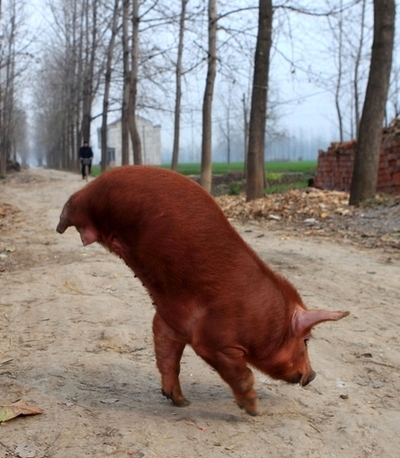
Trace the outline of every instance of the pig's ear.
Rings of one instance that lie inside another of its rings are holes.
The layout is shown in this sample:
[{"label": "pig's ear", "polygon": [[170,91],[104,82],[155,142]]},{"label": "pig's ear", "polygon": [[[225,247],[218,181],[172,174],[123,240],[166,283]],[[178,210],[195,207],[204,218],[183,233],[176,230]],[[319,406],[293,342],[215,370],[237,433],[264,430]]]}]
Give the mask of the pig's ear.
[{"label": "pig's ear", "polygon": [[312,310],[308,310],[300,309],[295,311],[292,317],[292,328],[295,334],[295,335],[299,335],[309,333],[311,330],[311,328],[320,323],[326,321],[336,321],[350,314],[348,311],[334,311]]}]

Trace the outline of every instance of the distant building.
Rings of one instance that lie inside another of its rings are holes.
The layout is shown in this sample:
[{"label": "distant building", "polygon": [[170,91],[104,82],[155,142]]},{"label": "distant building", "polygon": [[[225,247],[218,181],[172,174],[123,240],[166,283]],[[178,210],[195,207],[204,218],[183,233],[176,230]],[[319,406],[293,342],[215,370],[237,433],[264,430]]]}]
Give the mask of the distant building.
[{"label": "distant building", "polygon": [[[155,125],[150,121],[140,116],[136,116],[137,126],[142,146],[142,158],[143,164],[154,165],[161,165],[162,161],[161,156],[161,125]],[[108,155],[107,160],[107,164],[112,167],[122,165],[122,146],[121,121],[120,119],[108,125],[107,130]],[[131,141],[129,137],[129,163],[133,165],[133,150]],[[101,150],[101,137],[100,128],[98,131],[99,145]]]}]

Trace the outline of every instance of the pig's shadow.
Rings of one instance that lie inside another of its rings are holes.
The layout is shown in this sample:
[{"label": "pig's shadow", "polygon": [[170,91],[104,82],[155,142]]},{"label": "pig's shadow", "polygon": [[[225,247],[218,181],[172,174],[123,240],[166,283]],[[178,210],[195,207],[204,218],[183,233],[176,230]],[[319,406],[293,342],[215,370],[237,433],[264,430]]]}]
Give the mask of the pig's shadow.
[{"label": "pig's shadow", "polygon": [[[236,406],[230,388],[219,377],[217,373],[214,374],[215,380],[210,381],[210,376],[203,380],[199,377],[195,380],[188,374],[180,376],[183,392],[190,402],[189,406],[182,408],[174,406],[171,401],[162,395],[160,387],[160,377],[156,368],[149,372],[143,367],[131,367],[129,373],[124,364],[116,364],[113,370],[91,370],[82,366],[73,368],[62,374],[54,375],[55,367],[41,367],[40,371],[30,375],[26,382],[48,396],[57,399],[57,403],[72,407],[76,405],[96,411],[114,411],[127,412],[132,411],[148,416],[162,417],[191,420],[200,419],[214,419],[231,422],[246,421],[251,418]],[[275,394],[262,384],[256,382],[256,389],[262,403],[273,401],[280,402]],[[21,382],[22,377],[18,377]]]}]

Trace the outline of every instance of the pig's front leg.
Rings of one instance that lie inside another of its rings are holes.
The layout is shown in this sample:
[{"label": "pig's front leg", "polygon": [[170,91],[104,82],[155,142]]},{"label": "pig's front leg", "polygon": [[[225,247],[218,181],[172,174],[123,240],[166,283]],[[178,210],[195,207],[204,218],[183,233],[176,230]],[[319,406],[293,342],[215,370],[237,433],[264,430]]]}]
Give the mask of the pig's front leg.
[{"label": "pig's front leg", "polygon": [[176,406],[183,407],[189,405],[189,401],[187,401],[182,392],[179,379],[180,367],[180,362],[186,343],[179,334],[170,328],[156,311],[153,321],[153,332],[157,365],[162,377],[162,393],[171,400]]},{"label": "pig's front leg", "polygon": [[[208,347],[201,343],[199,344],[194,344],[193,347],[197,354],[203,358],[206,362],[216,370],[224,381],[229,384],[233,392],[236,402],[240,408],[243,408],[249,414],[253,416],[257,415],[257,394],[254,388],[254,377],[252,371],[247,366],[247,362],[244,356],[244,352],[241,348],[227,347],[221,349]],[[207,342],[206,337],[203,341]]]}]

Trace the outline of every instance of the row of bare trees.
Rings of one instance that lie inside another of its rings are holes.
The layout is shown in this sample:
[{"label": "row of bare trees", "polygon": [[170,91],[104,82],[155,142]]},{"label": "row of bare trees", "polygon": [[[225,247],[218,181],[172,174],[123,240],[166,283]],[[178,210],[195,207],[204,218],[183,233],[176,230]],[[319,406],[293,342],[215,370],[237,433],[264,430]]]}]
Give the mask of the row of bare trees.
[{"label": "row of bare trees", "polygon": [[[202,184],[209,191],[211,186],[212,140],[212,107],[217,67],[217,29],[218,20],[216,0],[210,0],[207,5],[194,5],[187,11],[189,0],[181,0],[173,2],[128,0],[58,0],[51,4],[53,34],[56,38],[45,45],[45,54],[36,92],[37,122],[35,129],[38,134],[37,142],[46,152],[46,163],[53,167],[73,168],[76,164],[76,152],[82,139],[90,137],[90,122],[94,116],[92,112],[93,99],[102,97],[102,169],[106,167],[106,128],[110,110],[120,110],[122,127],[122,164],[129,163],[129,142],[133,144],[133,159],[135,164],[142,163],[141,143],[136,124],[136,114],[138,107],[168,112],[172,75],[175,79],[174,138],[172,169],[176,169],[179,160],[180,122],[182,115],[182,79],[191,72],[198,78],[205,63],[207,67],[203,102],[202,143]],[[185,38],[189,34],[188,56],[183,66],[183,53]],[[208,31],[208,48],[203,48],[202,39],[206,23]],[[240,14],[240,10],[257,11],[254,6],[223,14]],[[174,30],[178,30],[179,42],[175,43]],[[166,40],[166,44],[156,38],[157,34]],[[48,97],[42,97],[47,90]]]},{"label": "row of bare trees", "polygon": [[35,142],[41,150],[45,152],[45,159],[48,166],[57,168],[72,169],[76,167],[77,150],[84,139],[90,139],[93,107],[93,103],[97,94],[101,79],[101,68],[99,68],[98,54],[102,37],[102,31],[105,27],[106,19],[99,17],[100,0],[60,1],[53,2],[49,5],[52,16],[52,41],[46,44],[42,54],[40,67],[34,91],[35,119]]},{"label": "row of bare trees", "polygon": [[[223,99],[228,114],[224,123],[229,156],[229,144],[233,131],[237,135],[237,126],[245,124],[240,130],[245,139],[247,186],[247,200],[262,196],[265,183],[265,138],[272,130],[271,98],[279,91],[279,85],[271,79],[269,70],[277,55],[290,63],[290,72],[297,77],[302,75],[332,91],[337,114],[340,139],[344,138],[346,121],[352,136],[360,130],[360,140],[368,102],[377,98],[385,105],[393,44],[394,0],[373,1],[374,19],[374,48],[379,48],[381,72],[379,78],[367,92],[362,117],[363,95],[367,82],[374,78],[373,65],[368,79],[369,59],[377,60],[377,52],[368,57],[370,1],[364,0],[328,0],[322,5],[310,7],[307,1],[286,0],[277,4],[269,0],[246,0],[238,5],[224,0],[55,0],[48,4],[46,39],[42,44],[40,62],[33,93],[35,111],[34,124],[34,146],[48,166],[73,170],[77,165],[77,151],[83,139],[90,139],[92,120],[101,115],[102,170],[106,169],[107,149],[107,124],[111,113],[117,112],[122,122],[122,164],[129,163],[129,141],[133,146],[134,164],[142,163],[141,141],[136,124],[137,111],[173,117],[174,130],[171,168],[177,169],[182,134],[181,125],[195,109],[201,113],[201,183],[208,192],[211,188],[212,157],[215,91]],[[17,128],[23,126],[23,111],[18,105],[15,88],[24,60],[16,58],[23,42],[16,40],[11,18],[2,17],[0,22],[7,32],[1,35],[0,96],[1,170],[5,170],[5,162],[16,150]],[[330,53],[336,57],[336,79],[313,71],[307,55],[300,63],[285,49],[278,48],[282,36],[292,44],[296,42],[291,24],[294,20],[298,29],[307,21],[325,21],[332,36]],[[245,114],[236,116],[236,124],[231,126],[232,94],[238,102],[236,108]],[[375,163],[360,146],[357,163]],[[357,34],[350,40],[348,31],[349,17]],[[202,99],[196,97],[193,86],[204,87]],[[17,9],[18,0],[0,0],[10,5]],[[362,181],[364,174],[355,173],[355,180]],[[379,108],[376,123],[382,125]],[[346,102],[345,95],[350,93],[351,97]]]},{"label": "row of bare trees", "polygon": [[30,39],[26,26],[23,5],[16,0],[0,0],[0,175],[6,174],[7,161],[16,159],[17,150],[20,151],[20,158],[25,162],[28,151],[28,127],[27,114],[19,96],[24,83],[24,75],[33,57],[29,51]]}]

